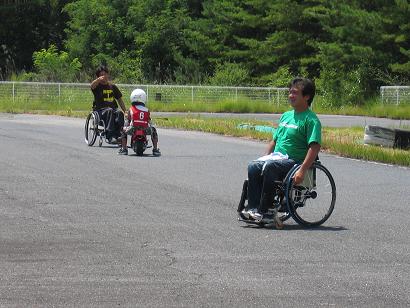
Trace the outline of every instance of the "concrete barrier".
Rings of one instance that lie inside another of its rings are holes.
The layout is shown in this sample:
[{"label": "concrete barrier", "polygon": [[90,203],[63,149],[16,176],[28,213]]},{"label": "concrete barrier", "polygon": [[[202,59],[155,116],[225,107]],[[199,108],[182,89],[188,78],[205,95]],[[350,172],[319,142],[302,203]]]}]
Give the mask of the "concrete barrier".
[{"label": "concrete barrier", "polygon": [[401,129],[394,129],[377,126],[371,125],[367,125],[365,128],[364,140],[364,144],[371,145],[378,145],[391,148],[410,149],[410,131]]}]

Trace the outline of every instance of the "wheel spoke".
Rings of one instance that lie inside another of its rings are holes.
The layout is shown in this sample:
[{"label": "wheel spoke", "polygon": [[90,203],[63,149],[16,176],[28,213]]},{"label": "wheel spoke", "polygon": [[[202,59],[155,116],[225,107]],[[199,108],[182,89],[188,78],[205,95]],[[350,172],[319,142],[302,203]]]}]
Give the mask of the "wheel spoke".
[{"label": "wheel spoke", "polygon": [[290,209],[293,218],[300,224],[308,226],[317,226],[323,223],[328,219],[332,212],[335,204],[336,193],[336,189],[334,181],[330,173],[323,165],[315,163],[309,171],[308,179],[304,183],[303,187],[291,184],[289,194]]}]

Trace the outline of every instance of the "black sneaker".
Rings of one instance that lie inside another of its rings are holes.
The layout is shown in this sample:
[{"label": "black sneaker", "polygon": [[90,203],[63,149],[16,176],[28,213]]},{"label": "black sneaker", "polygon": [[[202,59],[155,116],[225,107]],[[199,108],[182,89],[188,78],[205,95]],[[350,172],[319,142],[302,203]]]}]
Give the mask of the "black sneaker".
[{"label": "black sneaker", "polygon": [[152,153],[153,153],[154,156],[160,156],[161,154],[160,150],[158,149],[153,149]]},{"label": "black sneaker", "polygon": [[119,152],[118,150],[118,155],[128,155],[128,149],[120,148]]}]

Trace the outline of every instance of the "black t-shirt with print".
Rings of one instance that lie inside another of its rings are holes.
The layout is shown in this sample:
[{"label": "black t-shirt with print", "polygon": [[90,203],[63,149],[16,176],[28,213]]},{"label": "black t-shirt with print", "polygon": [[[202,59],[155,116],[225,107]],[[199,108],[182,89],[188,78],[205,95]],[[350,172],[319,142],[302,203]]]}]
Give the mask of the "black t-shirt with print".
[{"label": "black t-shirt with print", "polygon": [[98,84],[96,88],[92,89],[93,95],[94,93],[94,101],[93,106],[95,110],[98,110],[109,107],[112,108],[118,108],[117,102],[116,100],[122,97],[122,93],[121,92],[116,85],[112,84]]}]

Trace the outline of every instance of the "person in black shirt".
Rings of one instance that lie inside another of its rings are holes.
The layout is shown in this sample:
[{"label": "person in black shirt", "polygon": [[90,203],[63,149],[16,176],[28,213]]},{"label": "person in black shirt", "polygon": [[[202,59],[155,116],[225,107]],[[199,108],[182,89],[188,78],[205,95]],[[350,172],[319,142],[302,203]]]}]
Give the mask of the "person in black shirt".
[{"label": "person in black shirt", "polygon": [[[118,87],[109,80],[109,72],[107,66],[101,66],[97,68],[96,73],[97,78],[91,83],[91,89],[94,95],[93,110],[97,111],[105,123],[106,134],[106,138],[112,142],[121,136],[121,132],[124,125],[124,114],[126,111],[125,105],[122,99],[122,94]],[[122,111],[118,109],[118,103],[122,110]]]}]

